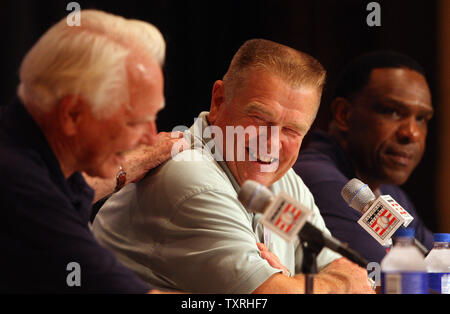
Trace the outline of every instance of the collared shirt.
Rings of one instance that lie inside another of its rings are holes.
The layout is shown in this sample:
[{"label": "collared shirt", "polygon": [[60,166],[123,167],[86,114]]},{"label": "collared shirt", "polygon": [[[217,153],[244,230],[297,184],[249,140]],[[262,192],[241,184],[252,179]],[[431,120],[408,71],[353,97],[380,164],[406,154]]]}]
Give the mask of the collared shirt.
[{"label": "collared shirt", "polygon": [[[335,139],[322,130],[312,131],[309,143],[305,149],[300,152],[299,157],[293,168],[302,178],[312,193],[328,228],[335,237],[346,243],[370,261],[380,263],[386,253],[386,249],[367,233],[357,222],[363,215],[346,204],[341,195],[342,188],[349,180],[356,177],[352,164],[344,151]],[[390,195],[415,218],[410,225],[416,232],[416,238],[420,241],[430,250],[433,246],[433,235],[424,225],[418,216],[412,203],[404,192],[398,186],[382,184],[379,190],[381,195]]]},{"label": "collared shirt", "polygon": [[113,253],[100,246],[93,236],[88,226],[94,192],[86,183],[80,173],[75,173],[66,180],[56,158],[43,133],[22,104],[17,102],[7,107],[0,124],[0,170],[1,174],[0,205],[2,218],[0,222],[0,292],[5,293],[143,293],[149,291],[150,287],[117,261]]},{"label": "collared shirt", "polygon": [[[264,230],[258,222],[261,215],[247,212],[236,197],[240,188],[227,166],[225,162],[215,160],[211,139],[203,131],[208,125],[206,111],[200,115],[200,133],[192,126],[187,136],[194,148],[182,152],[158,168],[151,171],[143,180],[136,184],[130,184],[110,198],[100,210],[93,223],[93,232],[100,242],[114,251],[122,262],[154,286],[196,293],[251,293],[262,284],[272,275],[282,271],[271,267],[267,261],[262,258],[257,247],[257,242],[264,242]],[[283,190],[315,212],[311,222],[326,233],[329,234],[309,191],[298,176],[291,169],[278,181],[269,188],[275,193]],[[287,267],[291,274],[300,273],[303,257],[301,246],[298,242],[290,244],[275,234],[268,236],[266,231],[266,244],[273,253],[278,256],[282,264]],[[318,269],[322,268],[341,256],[325,248],[318,256]]]}]

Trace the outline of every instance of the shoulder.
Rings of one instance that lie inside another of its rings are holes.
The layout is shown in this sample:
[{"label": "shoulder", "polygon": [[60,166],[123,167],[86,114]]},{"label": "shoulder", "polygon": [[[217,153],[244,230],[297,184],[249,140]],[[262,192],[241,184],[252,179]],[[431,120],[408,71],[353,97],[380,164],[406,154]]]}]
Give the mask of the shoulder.
[{"label": "shoulder", "polygon": [[414,205],[414,204],[408,196],[406,192],[400,187],[395,185],[388,185],[386,184],[381,186],[381,193],[390,195],[393,199],[405,209],[409,214],[415,218],[412,226],[417,226],[417,224],[423,225],[423,223]]},{"label": "shoulder", "polygon": [[336,140],[326,133],[322,131],[312,131],[311,138],[306,147],[301,149],[299,156],[293,167],[294,171],[303,179],[308,186],[315,184],[321,184],[328,181],[348,181],[347,177],[351,172],[351,166],[344,152]]},{"label": "shoulder", "polygon": [[382,185],[381,190],[382,194],[387,194],[391,196],[393,198],[403,207],[409,212],[413,212],[415,215],[415,209],[414,205],[408,196],[405,191],[398,186],[394,185],[389,185],[386,184]]},{"label": "shoulder", "polygon": [[299,195],[308,189],[300,176],[298,176],[292,168],[282,177],[282,178],[273,185],[274,188],[283,190],[288,193],[291,193],[295,195]]},{"label": "shoulder", "polygon": [[79,216],[73,208],[71,201],[64,191],[62,185],[64,182],[55,177],[54,172],[39,151],[31,147],[0,141],[0,169],[2,176],[3,183],[0,192],[0,197],[5,205],[11,209],[6,213],[12,217],[27,217],[31,219],[42,220],[43,223],[47,223],[46,221],[54,223],[59,219],[67,219],[79,221]]},{"label": "shoulder", "polygon": [[341,191],[344,186],[350,179],[338,169],[329,164],[327,164],[320,173],[315,167],[305,167],[301,173],[298,173],[298,180],[302,182],[307,187],[302,187],[303,191],[307,190],[307,192],[303,192],[304,197],[307,201],[312,202],[317,206],[321,213],[325,218],[329,215],[343,217],[352,217],[353,220],[358,217],[357,212],[350,208],[342,197],[341,195]]},{"label": "shoulder", "polygon": [[219,165],[210,155],[204,154],[200,149],[190,149],[178,154],[178,155],[153,171],[140,182],[137,188],[149,191],[153,194],[154,200],[157,199],[163,200],[173,206],[177,206],[177,204],[195,195],[212,191],[219,192],[226,194],[234,194],[236,193],[231,183],[223,169]]},{"label": "shoulder", "polygon": [[[311,184],[307,178],[298,174],[291,168],[279,181],[274,184],[274,188],[281,189],[288,193],[290,193],[300,199],[313,197],[311,192],[318,184]],[[338,176],[331,176],[323,178],[318,186],[333,186],[337,185],[342,186],[349,180],[342,173]]]},{"label": "shoulder", "polygon": [[325,155],[321,159],[307,158],[309,157],[307,152],[303,153],[304,155],[300,156],[296,163],[294,164],[293,168],[296,173],[305,181],[308,186],[311,185],[325,182],[326,181],[343,181],[345,182],[349,180],[342,171],[338,167],[332,159]]}]

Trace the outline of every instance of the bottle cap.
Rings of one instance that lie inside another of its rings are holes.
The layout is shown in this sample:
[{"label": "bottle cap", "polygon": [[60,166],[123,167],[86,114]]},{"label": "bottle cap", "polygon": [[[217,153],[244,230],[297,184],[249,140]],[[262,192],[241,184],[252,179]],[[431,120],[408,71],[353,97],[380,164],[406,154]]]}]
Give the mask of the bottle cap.
[{"label": "bottle cap", "polygon": [[396,238],[401,237],[414,238],[415,234],[415,232],[414,228],[400,228],[396,231],[395,236]]},{"label": "bottle cap", "polygon": [[435,233],[434,236],[434,242],[450,242],[450,234],[448,233]]}]

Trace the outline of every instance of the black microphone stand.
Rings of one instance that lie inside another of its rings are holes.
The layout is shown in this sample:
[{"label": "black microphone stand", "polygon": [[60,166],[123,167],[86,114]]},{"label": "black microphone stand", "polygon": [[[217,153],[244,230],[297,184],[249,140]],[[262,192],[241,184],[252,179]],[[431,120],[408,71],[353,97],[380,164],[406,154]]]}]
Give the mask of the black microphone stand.
[{"label": "black microphone stand", "polygon": [[317,267],[317,257],[320,252],[323,248],[323,245],[318,244],[314,241],[310,241],[300,238],[300,240],[303,250],[302,272],[305,276],[305,294],[314,294],[314,275],[318,272]]}]

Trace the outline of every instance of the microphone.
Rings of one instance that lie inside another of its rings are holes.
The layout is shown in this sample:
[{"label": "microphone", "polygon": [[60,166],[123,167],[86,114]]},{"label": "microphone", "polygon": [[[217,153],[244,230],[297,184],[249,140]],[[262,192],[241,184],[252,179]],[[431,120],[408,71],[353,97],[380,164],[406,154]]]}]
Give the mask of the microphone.
[{"label": "microphone", "polygon": [[239,200],[247,210],[257,213],[263,213],[260,223],[286,240],[290,242],[294,241],[296,237],[300,237],[302,241],[328,248],[340,254],[363,268],[367,267],[368,261],[345,244],[334,238],[324,233],[312,224],[307,221],[308,217],[314,214],[312,211],[287,194],[282,192],[275,196],[270,190],[261,184],[251,180],[247,180],[241,187],[238,197]]},{"label": "microphone", "polygon": [[[391,245],[391,238],[396,231],[402,226],[406,228],[411,223],[414,218],[389,195],[381,195],[377,199],[368,186],[358,179],[353,178],[342,188],[341,195],[348,205],[353,208],[362,213],[362,217],[358,220],[358,224],[362,226],[367,232],[383,246],[387,246]],[[422,253],[426,256],[428,253],[428,249],[416,239],[414,239],[415,244]]]}]

